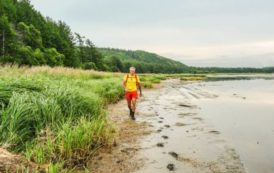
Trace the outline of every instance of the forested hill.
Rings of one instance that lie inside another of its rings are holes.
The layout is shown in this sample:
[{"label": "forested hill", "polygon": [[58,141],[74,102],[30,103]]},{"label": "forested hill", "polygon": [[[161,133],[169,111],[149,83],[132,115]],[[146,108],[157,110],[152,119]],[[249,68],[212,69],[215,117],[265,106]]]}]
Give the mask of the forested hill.
[{"label": "forested hill", "polygon": [[8,63],[33,66],[34,65],[64,66],[109,71],[127,71],[128,67],[132,65],[136,66],[140,72],[178,73],[184,71],[186,66],[178,62],[170,60],[154,54],[141,51],[124,51],[115,49],[100,49],[100,51],[95,47],[91,40],[85,38],[79,34],[72,32],[70,28],[65,22],[52,20],[51,18],[42,16],[40,12],[34,9],[28,0],[0,0],[0,7],[0,63]]},{"label": "forested hill", "polygon": [[156,54],[139,50],[135,51],[129,50],[116,49],[108,48],[100,48],[99,51],[103,54],[104,60],[106,63],[111,68],[108,70],[115,71],[120,71],[124,72],[128,71],[128,68],[133,65],[137,68],[138,72],[164,73],[177,73],[184,72],[188,71],[188,67],[180,62],[176,61],[160,56]]},{"label": "forested hill", "polygon": [[61,21],[55,21],[50,18],[42,16],[37,10],[35,10],[28,0],[0,0],[0,40],[1,38],[0,47],[0,59],[2,63],[15,63],[21,65],[39,65],[62,66],[92,68],[102,70],[105,68],[102,61],[103,59],[102,55],[99,53],[90,40],[85,40],[81,35],[72,32],[69,26],[65,23]]}]

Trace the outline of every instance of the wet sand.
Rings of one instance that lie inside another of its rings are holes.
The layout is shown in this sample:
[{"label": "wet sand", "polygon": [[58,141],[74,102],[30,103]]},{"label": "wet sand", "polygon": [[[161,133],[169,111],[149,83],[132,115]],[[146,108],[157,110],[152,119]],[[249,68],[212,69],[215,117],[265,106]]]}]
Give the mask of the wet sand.
[{"label": "wet sand", "polygon": [[210,82],[203,83],[203,86],[198,86],[199,84],[194,83],[188,86],[191,87],[198,88],[216,93],[220,96],[215,99],[193,99],[193,103],[201,107],[200,115],[206,119],[207,123],[211,124],[220,131],[223,138],[232,145],[240,156],[247,172],[252,173],[274,173],[274,128],[273,124],[274,120],[274,80],[260,80],[259,79],[246,81],[247,80]]},{"label": "wet sand", "polygon": [[[203,117],[200,114],[200,107],[193,103],[193,99],[205,98],[209,98],[213,99],[219,96],[202,90],[196,90],[192,87],[188,87],[187,83],[176,80],[164,81],[164,87],[157,91],[148,92],[145,100],[139,104],[139,117],[138,122],[145,122],[152,125],[154,133],[148,136],[141,143],[142,150],[138,153],[138,157],[146,158],[145,165],[134,173],[155,173],[153,172],[162,173],[170,171],[187,173],[193,172],[197,173],[218,172],[244,173],[245,171],[244,167],[238,154],[222,137],[219,131],[209,124],[207,124]],[[163,144],[160,146],[157,144]]]},{"label": "wet sand", "polygon": [[[247,170],[238,151],[239,148],[235,149],[234,143],[231,143],[220,127],[210,121],[210,117],[204,115],[205,105],[202,101],[217,100],[222,96],[220,92],[216,92],[211,88],[204,88],[204,82],[184,82],[177,80],[169,80],[162,82],[161,87],[151,90],[144,91],[144,97],[139,100],[137,115],[137,121],[133,122],[129,119],[125,101],[122,101],[115,105],[110,106],[109,110],[110,118],[116,123],[120,133],[117,139],[117,145],[111,149],[103,148],[95,158],[89,163],[89,168],[92,172],[105,173],[111,172],[116,173],[132,172],[133,173],[162,173],[166,172],[203,173],[245,173]],[[231,96],[245,100],[244,96],[235,95]],[[217,120],[222,121],[222,119]]]}]

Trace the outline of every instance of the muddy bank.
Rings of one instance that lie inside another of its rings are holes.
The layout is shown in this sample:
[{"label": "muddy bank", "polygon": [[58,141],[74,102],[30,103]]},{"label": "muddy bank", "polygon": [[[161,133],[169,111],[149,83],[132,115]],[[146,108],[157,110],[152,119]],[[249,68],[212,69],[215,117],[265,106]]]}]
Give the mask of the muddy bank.
[{"label": "muddy bank", "polygon": [[151,133],[150,127],[148,123],[144,122],[136,122],[131,120],[128,114],[127,103],[123,100],[118,103],[114,105],[110,105],[108,109],[108,113],[110,118],[115,124],[117,128],[117,135],[116,140],[112,148],[106,148],[104,147],[98,150],[94,158],[90,161],[88,165],[88,169],[90,172],[103,173],[127,173],[136,170],[140,169],[144,164],[144,159],[140,157],[136,157],[137,153],[141,150],[140,142],[143,138]]},{"label": "muddy bank", "polygon": [[45,167],[39,166],[37,164],[30,162],[26,159],[23,157],[19,155],[13,154],[4,149],[0,148],[0,172],[22,172],[45,172]]},{"label": "muddy bank", "polygon": [[109,173],[107,172],[118,173],[130,172],[139,173],[158,173],[170,171],[177,172],[196,172],[200,173],[213,172],[245,173],[245,169],[237,152],[222,139],[220,132],[215,129],[204,121],[203,117],[199,115],[200,108],[192,102],[193,99],[206,98],[216,98],[219,96],[209,92],[194,88],[188,88],[185,82],[177,80],[167,80],[162,83],[162,87],[151,90],[146,90],[143,97],[138,104],[137,121],[133,122],[129,119],[125,101],[122,101],[115,105],[112,105],[109,109],[111,119],[116,123],[120,132],[116,142],[116,146],[111,149],[102,149],[96,157],[89,163],[89,170],[100,173]]}]

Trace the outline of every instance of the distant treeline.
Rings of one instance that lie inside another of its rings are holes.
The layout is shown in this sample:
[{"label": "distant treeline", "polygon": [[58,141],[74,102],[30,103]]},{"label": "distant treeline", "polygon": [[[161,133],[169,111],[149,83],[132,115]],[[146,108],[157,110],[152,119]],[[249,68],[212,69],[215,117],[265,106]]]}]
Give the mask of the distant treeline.
[{"label": "distant treeline", "polygon": [[134,66],[136,67],[138,72],[141,73],[180,73],[187,72],[189,71],[189,67],[185,65],[180,62],[176,61],[160,56],[156,54],[143,51],[139,50],[135,51],[109,48],[100,48],[99,51],[103,54],[104,58],[104,60],[108,66],[110,71],[116,71],[127,72],[130,66]]},{"label": "distant treeline", "polygon": [[176,61],[160,56],[156,54],[137,50],[138,51],[125,50],[110,48],[99,48],[99,51],[103,54],[104,60],[108,65],[110,71],[119,71],[124,72],[128,71],[130,65],[137,67],[138,72],[143,73],[143,72],[152,73],[192,73],[196,74],[211,73],[274,73],[274,67],[256,68],[233,68],[211,67],[193,67],[185,65],[180,62]]},{"label": "distant treeline", "polygon": [[105,48],[96,48],[92,41],[84,37],[77,33],[73,33],[68,25],[61,21],[55,21],[48,17],[41,16],[41,13],[34,9],[28,0],[0,0],[0,63],[6,63],[31,66],[46,65],[53,66],[64,66],[78,68],[99,70],[103,71],[126,72],[130,66],[135,66],[139,73],[217,73],[221,72],[228,73],[235,72],[239,73],[250,72],[254,72],[259,73],[264,72],[269,73],[274,72],[274,68],[265,68],[261,69],[249,68],[200,68],[187,66],[180,62],[163,57],[156,54],[143,51],[135,51],[115,49]]},{"label": "distant treeline", "polygon": [[191,73],[274,73],[274,67],[256,68],[239,67],[235,68],[230,68],[212,67],[189,67]]}]

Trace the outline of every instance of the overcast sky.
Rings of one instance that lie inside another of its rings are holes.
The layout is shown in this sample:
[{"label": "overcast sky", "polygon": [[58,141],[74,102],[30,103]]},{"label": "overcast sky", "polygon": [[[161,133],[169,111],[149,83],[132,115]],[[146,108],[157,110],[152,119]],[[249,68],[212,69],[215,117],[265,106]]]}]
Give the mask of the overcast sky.
[{"label": "overcast sky", "polygon": [[34,7],[44,15],[54,19],[64,21],[71,27],[73,31],[90,38],[98,47],[108,47],[137,50],[145,50],[178,60],[189,65],[202,66],[247,66],[258,67],[274,65],[274,0],[64,0],[31,0]]}]

